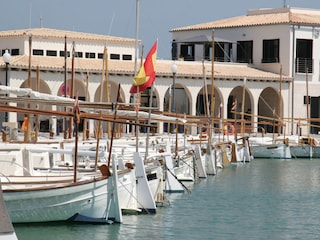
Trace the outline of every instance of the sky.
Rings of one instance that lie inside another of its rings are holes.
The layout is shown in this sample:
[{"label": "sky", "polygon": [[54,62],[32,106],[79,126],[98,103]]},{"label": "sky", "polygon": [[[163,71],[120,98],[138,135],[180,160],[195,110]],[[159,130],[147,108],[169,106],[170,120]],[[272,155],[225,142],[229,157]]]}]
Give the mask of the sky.
[{"label": "sky", "polygon": [[116,36],[132,38],[136,38],[136,4],[139,3],[139,28],[138,37],[144,46],[145,52],[152,47],[153,43],[158,39],[158,59],[171,59],[171,35],[170,30],[174,28],[186,26],[239,16],[246,15],[248,9],[271,8],[280,8],[285,4],[291,7],[308,8],[320,9],[320,0],[224,0],[220,1],[214,0],[89,0],[11,0],[9,1],[2,1],[1,6],[0,23],[0,31],[41,27]]}]

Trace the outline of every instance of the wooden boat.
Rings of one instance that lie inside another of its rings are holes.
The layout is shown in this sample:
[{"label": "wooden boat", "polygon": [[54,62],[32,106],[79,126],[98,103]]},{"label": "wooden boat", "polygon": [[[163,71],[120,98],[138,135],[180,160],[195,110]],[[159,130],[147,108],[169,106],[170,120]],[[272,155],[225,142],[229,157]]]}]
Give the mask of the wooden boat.
[{"label": "wooden boat", "polygon": [[[74,182],[56,183],[45,182],[31,183],[27,181],[16,184],[13,182],[3,184],[3,195],[9,215],[13,223],[51,222],[52,221],[75,221],[88,222],[105,223],[122,222],[121,210],[119,206],[118,191],[118,176],[116,168],[116,164],[113,164],[112,171],[112,176],[108,176],[104,173],[102,176],[89,179],[85,179]],[[119,173],[120,179],[127,175]]]},{"label": "wooden boat", "polygon": [[3,198],[3,194],[2,189],[0,184],[0,212],[1,216],[0,231],[0,240],[18,240],[13,226],[10,218],[7,211],[5,203]]},{"label": "wooden boat", "polygon": [[315,148],[317,144],[317,140],[313,138],[309,137],[301,137],[303,138],[299,138],[298,144],[290,145],[290,151],[293,158],[312,158],[314,155],[316,158],[317,154],[317,151],[316,154],[313,153],[314,149]]},{"label": "wooden boat", "polygon": [[279,140],[277,141],[273,141],[273,139],[268,137],[259,138],[255,137],[251,138],[250,139],[250,147],[254,158],[264,158],[285,159],[291,159],[291,155],[290,148],[288,141]]}]

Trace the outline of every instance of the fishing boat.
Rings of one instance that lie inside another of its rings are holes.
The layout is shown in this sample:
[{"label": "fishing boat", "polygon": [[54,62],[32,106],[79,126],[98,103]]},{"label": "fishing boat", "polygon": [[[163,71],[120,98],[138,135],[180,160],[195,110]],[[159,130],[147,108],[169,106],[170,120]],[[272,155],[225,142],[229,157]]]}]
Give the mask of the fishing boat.
[{"label": "fishing boat", "polygon": [[13,226],[9,215],[7,211],[5,203],[3,198],[3,194],[2,189],[0,184],[0,212],[1,216],[0,233],[0,240],[18,240]]},{"label": "fishing boat", "polygon": [[290,147],[290,151],[293,158],[310,158],[317,157],[317,155],[318,151],[317,150],[314,154],[314,149],[318,144],[317,145],[318,141],[314,138],[310,137],[299,137],[297,143],[295,144],[291,144]]},{"label": "fishing boat", "polygon": [[[27,223],[61,221],[73,221],[88,222],[105,223],[122,222],[122,217],[119,205],[118,192],[118,176],[116,168],[116,164],[113,164],[111,177],[104,174],[90,178],[87,177],[77,181],[65,182],[61,183],[55,182],[42,181],[38,182],[32,181],[32,177],[26,177],[24,181],[3,183],[3,197],[6,204],[9,215],[13,223]],[[119,173],[119,179],[126,177],[126,173]],[[104,169],[102,172],[106,172]]]},{"label": "fishing boat", "polygon": [[288,141],[284,140],[284,141],[279,140],[275,141],[272,138],[268,137],[259,138],[257,137],[252,137],[254,138],[250,138],[250,145],[253,157],[256,158],[264,158],[285,159],[291,159],[291,155],[290,148]]}]

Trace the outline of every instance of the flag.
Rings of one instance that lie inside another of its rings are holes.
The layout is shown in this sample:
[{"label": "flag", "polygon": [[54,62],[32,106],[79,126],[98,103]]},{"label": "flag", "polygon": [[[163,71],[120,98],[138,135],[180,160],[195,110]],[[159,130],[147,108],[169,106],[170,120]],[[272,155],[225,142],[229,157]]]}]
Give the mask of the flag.
[{"label": "flag", "polygon": [[77,92],[76,96],[74,108],[74,113],[75,121],[78,125],[80,122],[80,108],[78,98],[78,94]]},{"label": "flag", "polygon": [[231,111],[235,111],[237,107],[237,98],[232,104],[232,106]]},{"label": "flag", "polygon": [[155,68],[156,58],[157,53],[158,41],[156,41],[150,50],[147,56],[143,65],[140,69],[138,73],[134,78],[134,82],[130,90],[130,93],[133,94],[142,92],[152,85],[154,83],[156,76]]}]

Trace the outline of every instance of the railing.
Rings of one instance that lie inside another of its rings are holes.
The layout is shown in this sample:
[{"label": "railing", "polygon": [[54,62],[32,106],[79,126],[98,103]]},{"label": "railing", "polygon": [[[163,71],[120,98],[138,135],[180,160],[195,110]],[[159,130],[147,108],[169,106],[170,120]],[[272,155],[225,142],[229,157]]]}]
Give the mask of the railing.
[{"label": "railing", "polygon": [[261,61],[261,63],[278,63],[279,62],[279,58],[275,57],[273,58],[263,58]]},{"label": "railing", "polygon": [[296,66],[295,71],[296,69],[296,73],[306,73],[306,68],[308,72],[309,73],[313,73],[313,59],[309,58],[296,58],[295,64]]}]

